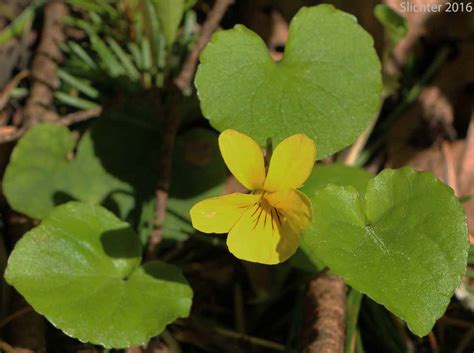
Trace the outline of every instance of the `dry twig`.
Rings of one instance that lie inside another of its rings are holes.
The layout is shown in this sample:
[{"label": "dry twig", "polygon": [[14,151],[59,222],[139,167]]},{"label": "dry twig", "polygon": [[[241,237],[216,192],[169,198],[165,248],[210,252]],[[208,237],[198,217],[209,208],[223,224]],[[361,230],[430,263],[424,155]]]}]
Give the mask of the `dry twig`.
[{"label": "dry twig", "polygon": [[66,115],[60,119],[59,118],[58,124],[65,126],[69,126],[72,125],[92,119],[98,117],[102,113],[103,109],[101,106],[98,106],[93,108],[85,110],[79,111]]},{"label": "dry twig", "polygon": [[200,35],[195,47],[192,50],[187,58],[179,75],[174,81],[176,85],[182,92],[186,92],[190,87],[197,65],[200,53],[210,40],[212,35],[217,29],[228,8],[234,1],[232,0],[216,0],[215,4],[202,27]]},{"label": "dry twig", "polygon": [[172,157],[174,150],[175,141],[180,122],[180,114],[181,100],[190,86],[194,75],[200,53],[209,41],[212,35],[217,28],[227,9],[233,2],[233,0],[216,0],[214,5],[202,27],[200,35],[196,45],[189,54],[178,77],[174,80],[176,87],[182,92],[173,91],[170,101],[170,110],[165,121],[164,135],[161,154],[160,165],[160,176],[157,184],[156,197],[155,227],[150,237],[146,253],[146,259],[154,258],[155,250],[162,237],[162,227],[166,213],[171,175],[172,163]]},{"label": "dry twig", "polygon": [[343,280],[338,277],[323,273],[311,280],[308,287],[305,312],[308,314],[305,333],[303,337],[305,345],[303,353],[342,353],[344,350],[345,326],[346,286]]},{"label": "dry twig", "polygon": [[[459,177],[458,181],[460,189],[460,195],[474,195],[474,120],[474,113],[473,111],[471,118],[465,143],[464,155],[463,155],[459,172]],[[463,204],[467,215],[468,225],[471,243],[474,243],[474,200],[471,200]]]},{"label": "dry twig", "polygon": [[18,85],[23,79],[29,76],[29,71],[27,70],[22,70],[11,79],[0,92],[0,111],[6,106],[9,100],[10,96],[12,92]]},{"label": "dry twig", "polygon": [[24,126],[28,127],[40,121],[57,120],[58,116],[50,108],[53,101],[54,90],[59,86],[59,80],[57,76],[57,64],[63,59],[62,54],[59,44],[65,41],[65,37],[63,29],[62,20],[69,12],[63,1],[59,0],[50,0],[45,7],[44,14],[44,21],[40,43],[33,59],[31,74],[32,74],[32,82],[29,96],[27,100],[24,115]]},{"label": "dry twig", "polygon": [[25,133],[26,129],[24,128],[17,128],[13,126],[5,126],[0,128],[0,144],[16,141],[17,140]]},{"label": "dry twig", "polygon": [[0,321],[0,328],[2,328],[12,321],[28,312],[29,312],[33,310],[31,306],[28,305],[20,309],[19,309],[10,315]]},{"label": "dry twig", "polygon": [[444,140],[441,144],[441,151],[444,161],[444,180],[454,191],[456,196],[459,196],[459,190],[457,180],[455,164],[455,160],[452,149],[451,145],[448,141]]},{"label": "dry twig", "polygon": [[13,347],[7,343],[3,341],[0,340],[0,352],[11,353],[17,353],[17,350]]},{"label": "dry twig", "polygon": [[[102,113],[103,109],[101,106],[98,106],[93,108],[85,110],[74,112],[66,115],[56,121],[57,124],[65,126],[69,126],[89,120],[98,117]],[[3,127],[0,127],[0,144],[5,143],[12,142],[17,140],[22,137],[24,133],[29,129],[25,128],[18,128],[11,126],[7,126]]]},{"label": "dry twig", "polygon": [[466,142],[460,170],[459,180],[458,180],[462,188],[462,192],[467,194],[474,193],[474,184],[472,183],[474,180],[474,122],[474,111],[471,115],[471,118],[466,138]]}]

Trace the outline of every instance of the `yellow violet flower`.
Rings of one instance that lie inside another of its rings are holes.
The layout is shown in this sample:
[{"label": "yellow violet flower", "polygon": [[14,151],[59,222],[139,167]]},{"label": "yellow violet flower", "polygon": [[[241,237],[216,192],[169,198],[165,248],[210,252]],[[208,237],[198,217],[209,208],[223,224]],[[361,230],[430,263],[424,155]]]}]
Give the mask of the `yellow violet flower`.
[{"label": "yellow violet flower", "polygon": [[204,200],[194,205],[190,211],[193,227],[204,233],[228,233],[227,244],[230,252],[236,257],[244,260],[266,264],[276,264],[286,260],[297,251],[300,233],[309,226],[312,220],[312,210],[310,201],[304,194],[296,189],[302,185],[311,173],[316,157],[316,147],[314,141],[305,135],[299,134],[291,136],[282,141],[274,150],[266,173],[263,151],[253,139],[237,131],[229,129],[222,132],[219,137],[219,146],[224,160],[230,171],[242,185],[251,190],[251,194],[236,193]]}]

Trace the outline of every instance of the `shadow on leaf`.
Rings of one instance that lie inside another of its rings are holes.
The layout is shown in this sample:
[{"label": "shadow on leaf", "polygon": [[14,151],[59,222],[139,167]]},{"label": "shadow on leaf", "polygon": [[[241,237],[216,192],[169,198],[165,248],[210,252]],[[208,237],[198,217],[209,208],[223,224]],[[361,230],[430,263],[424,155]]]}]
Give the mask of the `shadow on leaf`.
[{"label": "shadow on leaf", "polygon": [[131,227],[126,227],[107,231],[101,234],[100,239],[103,248],[105,253],[109,256],[113,258],[135,258],[141,256],[141,246],[137,236]]}]

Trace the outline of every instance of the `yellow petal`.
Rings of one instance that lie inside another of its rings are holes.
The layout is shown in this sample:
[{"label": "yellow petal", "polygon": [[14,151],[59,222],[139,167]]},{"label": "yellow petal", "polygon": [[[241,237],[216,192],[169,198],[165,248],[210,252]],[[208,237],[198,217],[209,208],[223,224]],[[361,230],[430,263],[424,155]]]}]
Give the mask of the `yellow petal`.
[{"label": "yellow petal", "polygon": [[261,189],[265,178],[265,174],[264,159],[262,151],[256,142],[249,137],[235,130],[228,129],[222,132],[219,137],[219,145],[224,161],[231,172],[241,184],[250,190]]},{"label": "yellow petal", "polygon": [[299,234],[310,226],[312,219],[312,206],[310,200],[302,192],[295,190],[285,190],[265,195],[265,198],[271,206],[279,210],[287,222],[289,227],[293,229],[295,233]]},{"label": "yellow petal", "polygon": [[243,260],[265,264],[276,264],[284,261],[294,254],[298,247],[299,241],[299,235],[291,228],[286,220],[278,217],[275,210],[265,209],[257,205],[247,209],[231,230],[227,239],[227,244],[230,252],[238,258]]},{"label": "yellow petal", "polygon": [[275,191],[287,189],[296,189],[304,183],[311,173],[316,157],[316,147],[313,140],[303,134],[298,134],[289,137],[282,141],[275,149],[271,158],[268,173],[263,188],[267,191]]},{"label": "yellow petal", "polygon": [[261,195],[252,195],[236,193],[233,194],[211,198],[199,202],[192,207],[190,211],[190,214],[193,227],[198,230],[205,233],[227,233],[242,215],[246,209],[254,204],[260,199]]}]

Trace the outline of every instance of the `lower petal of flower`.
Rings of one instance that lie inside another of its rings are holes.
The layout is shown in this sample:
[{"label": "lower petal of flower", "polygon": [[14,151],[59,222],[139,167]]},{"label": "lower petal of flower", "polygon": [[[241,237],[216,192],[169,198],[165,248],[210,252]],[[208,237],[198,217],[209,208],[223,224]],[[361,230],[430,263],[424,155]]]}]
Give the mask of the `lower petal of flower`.
[{"label": "lower petal of flower", "polygon": [[262,197],[259,195],[254,195],[235,193],[233,194],[207,199],[197,203],[190,209],[190,214],[193,227],[198,230],[205,233],[228,233],[230,230],[243,214],[245,210],[255,204]]},{"label": "lower petal of flower", "polygon": [[238,258],[249,261],[265,264],[276,264],[285,261],[296,251],[299,241],[299,234],[294,231],[289,225],[285,217],[274,208],[270,207],[266,202],[260,202],[245,210],[242,216],[232,228],[227,239],[227,244],[230,252]]}]

